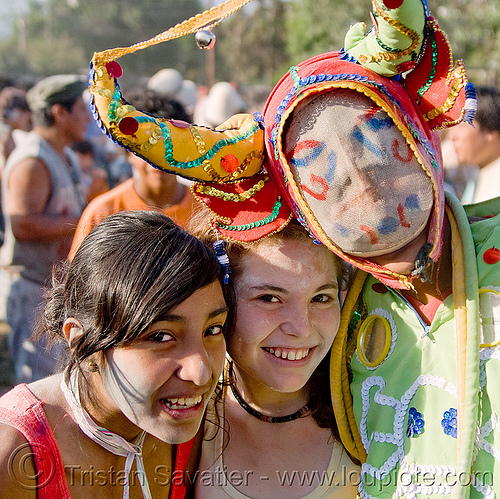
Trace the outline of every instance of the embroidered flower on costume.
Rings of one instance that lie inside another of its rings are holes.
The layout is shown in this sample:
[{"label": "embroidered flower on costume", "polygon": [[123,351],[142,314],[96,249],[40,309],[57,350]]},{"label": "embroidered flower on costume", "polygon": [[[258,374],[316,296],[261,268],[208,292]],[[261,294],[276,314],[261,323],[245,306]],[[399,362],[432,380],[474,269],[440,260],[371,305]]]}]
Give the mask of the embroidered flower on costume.
[{"label": "embroidered flower on costume", "polygon": [[453,438],[457,438],[457,410],[453,408],[448,409],[450,410],[444,412],[443,417],[441,424],[443,427],[444,433],[453,437]]},{"label": "embroidered flower on costume", "polygon": [[406,434],[409,438],[419,436],[423,431],[425,423],[422,414],[413,407],[409,408],[409,413]]}]

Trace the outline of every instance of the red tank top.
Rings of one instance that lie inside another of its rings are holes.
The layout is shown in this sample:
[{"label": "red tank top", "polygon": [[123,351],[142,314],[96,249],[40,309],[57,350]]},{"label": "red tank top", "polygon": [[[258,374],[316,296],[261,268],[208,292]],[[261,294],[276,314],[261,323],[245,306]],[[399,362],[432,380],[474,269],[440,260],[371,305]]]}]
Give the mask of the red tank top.
[{"label": "red tank top", "polygon": [[[34,396],[25,384],[19,384],[0,398],[0,419],[17,429],[26,439],[31,446],[36,468],[38,499],[72,499],[67,484],[62,458],[55,438],[43,408],[43,402]],[[176,446],[176,456],[174,469],[177,473],[181,470],[185,470],[195,438],[187,442]],[[177,484],[173,481],[170,495],[171,499],[183,499],[186,494],[186,488],[184,484]]]},{"label": "red tank top", "polygon": [[51,499],[56,498],[67,499],[71,498],[67,484],[62,459],[58,446],[43,409],[43,403],[32,394],[25,384],[20,384],[0,398],[0,418],[18,430],[26,439],[32,448],[36,469],[37,483],[37,493],[38,499]]}]

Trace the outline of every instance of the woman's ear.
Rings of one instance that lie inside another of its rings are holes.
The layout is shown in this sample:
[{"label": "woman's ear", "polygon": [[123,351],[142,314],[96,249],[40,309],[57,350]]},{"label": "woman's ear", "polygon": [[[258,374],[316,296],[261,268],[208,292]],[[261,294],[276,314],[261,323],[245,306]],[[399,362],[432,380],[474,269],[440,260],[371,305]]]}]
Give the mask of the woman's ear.
[{"label": "woman's ear", "polygon": [[72,317],[68,317],[65,321],[63,325],[63,332],[66,339],[70,348],[70,349],[74,348],[75,344],[83,334],[84,332],[83,328],[80,322],[76,319]]}]

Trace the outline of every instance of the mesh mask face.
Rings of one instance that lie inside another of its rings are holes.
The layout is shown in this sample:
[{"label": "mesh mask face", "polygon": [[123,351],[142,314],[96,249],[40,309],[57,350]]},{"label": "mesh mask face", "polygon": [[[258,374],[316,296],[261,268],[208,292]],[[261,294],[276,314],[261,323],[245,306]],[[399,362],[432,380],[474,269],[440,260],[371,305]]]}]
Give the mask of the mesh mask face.
[{"label": "mesh mask face", "polygon": [[391,118],[369,98],[351,90],[339,89],[301,102],[294,111],[285,136],[284,151],[290,168],[305,200],[325,233],[336,246],[346,253],[365,257],[376,256],[398,250],[412,240],[425,228],[432,210],[434,197],[432,183]]}]

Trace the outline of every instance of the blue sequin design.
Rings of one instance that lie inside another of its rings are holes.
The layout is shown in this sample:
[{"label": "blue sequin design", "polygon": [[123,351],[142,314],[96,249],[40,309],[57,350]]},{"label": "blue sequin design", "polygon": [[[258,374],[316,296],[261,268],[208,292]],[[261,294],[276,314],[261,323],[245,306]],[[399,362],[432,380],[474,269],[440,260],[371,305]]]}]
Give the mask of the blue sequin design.
[{"label": "blue sequin design", "polygon": [[441,424],[443,428],[444,433],[453,437],[453,438],[457,438],[457,410],[453,408],[448,409],[450,410],[444,412],[443,417]]},{"label": "blue sequin design", "polygon": [[425,423],[422,414],[413,407],[412,406],[409,410],[408,420],[406,434],[409,437],[415,437],[421,434],[423,431]]}]

